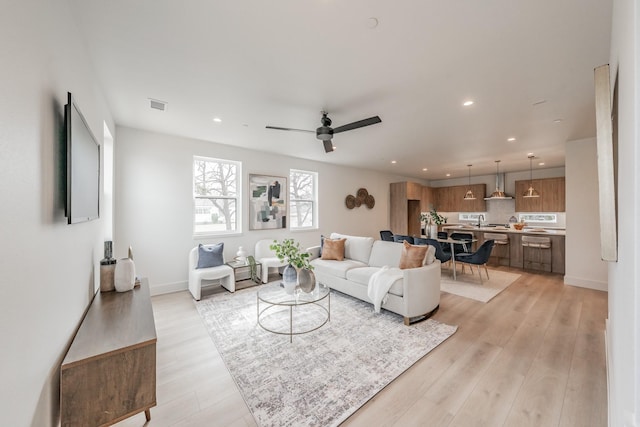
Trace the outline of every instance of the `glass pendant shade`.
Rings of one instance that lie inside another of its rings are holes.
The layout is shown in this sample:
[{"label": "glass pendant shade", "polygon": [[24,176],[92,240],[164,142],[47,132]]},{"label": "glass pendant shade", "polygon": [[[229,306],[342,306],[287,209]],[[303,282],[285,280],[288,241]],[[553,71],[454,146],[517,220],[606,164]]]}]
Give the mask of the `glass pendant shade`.
[{"label": "glass pendant shade", "polygon": [[469,169],[469,177],[468,184],[469,188],[466,193],[463,199],[463,200],[467,200],[472,201],[470,200],[475,200],[476,198],[472,191],[470,187],[471,186],[470,181],[470,169],[472,165],[467,165]]},{"label": "glass pendant shade", "polygon": [[526,198],[535,198],[540,197],[540,195],[537,190],[534,189],[532,185],[532,161],[534,157],[533,155],[528,156],[528,157],[530,161],[530,184],[528,189],[523,193],[523,197]]}]

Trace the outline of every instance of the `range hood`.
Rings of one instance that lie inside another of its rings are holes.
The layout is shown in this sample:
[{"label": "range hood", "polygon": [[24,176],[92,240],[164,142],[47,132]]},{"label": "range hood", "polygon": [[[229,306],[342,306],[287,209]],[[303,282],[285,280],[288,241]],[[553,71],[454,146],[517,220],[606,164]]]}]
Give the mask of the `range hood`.
[{"label": "range hood", "polygon": [[512,200],[512,197],[505,194],[504,191],[500,190],[501,186],[500,184],[502,180],[502,188],[504,188],[504,179],[505,175],[503,174],[496,173],[496,188],[494,192],[488,197],[484,198],[484,200]]}]

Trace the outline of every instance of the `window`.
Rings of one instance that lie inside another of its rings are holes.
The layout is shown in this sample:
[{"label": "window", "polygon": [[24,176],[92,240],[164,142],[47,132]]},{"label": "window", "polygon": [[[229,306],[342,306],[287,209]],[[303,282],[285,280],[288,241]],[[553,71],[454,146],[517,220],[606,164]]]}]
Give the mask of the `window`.
[{"label": "window", "polygon": [[531,214],[519,214],[519,221],[522,222],[527,221],[525,222],[548,223],[557,223],[557,214],[537,213],[533,213]]},{"label": "window", "polygon": [[201,234],[213,235],[237,233],[241,231],[238,213],[240,211],[241,163],[227,160],[199,157],[194,157],[193,168],[194,225],[194,234]]},{"label": "window", "polygon": [[291,209],[290,213],[291,217],[290,224],[290,229],[317,228],[317,173],[292,169],[290,172],[290,205]]}]

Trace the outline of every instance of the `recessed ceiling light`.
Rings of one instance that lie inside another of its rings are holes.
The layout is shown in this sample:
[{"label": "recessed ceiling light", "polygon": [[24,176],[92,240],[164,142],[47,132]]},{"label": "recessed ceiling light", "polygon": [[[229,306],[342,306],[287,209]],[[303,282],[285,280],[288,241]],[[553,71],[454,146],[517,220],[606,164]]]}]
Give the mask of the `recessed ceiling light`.
[{"label": "recessed ceiling light", "polygon": [[396,164],[398,162],[396,160],[392,160],[391,162],[392,164]]},{"label": "recessed ceiling light", "polygon": [[214,122],[219,123],[222,121],[219,117],[214,117],[213,120]]},{"label": "recessed ceiling light", "polygon": [[562,119],[556,119],[552,121],[557,124],[557,123],[561,123],[562,121]]},{"label": "recessed ceiling light", "polygon": [[541,162],[537,165],[542,166],[546,165],[545,164],[544,162]]},{"label": "recessed ceiling light", "polygon": [[468,100],[464,102],[463,105],[464,106],[470,106],[474,104],[474,101],[470,100]]},{"label": "recessed ceiling light", "polygon": [[531,152],[529,153],[527,153],[527,155],[528,157],[533,156],[535,155]]},{"label": "recessed ceiling light", "polygon": [[366,23],[367,28],[372,29],[376,28],[378,26],[379,22],[379,20],[378,19],[374,17],[369,17]]},{"label": "recessed ceiling light", "polygon": [[510,142],[516,141],[516,138],[515,137],[511,137],[506,140]]},{"label": "recessed ceiling light", "polygon": [[446,177],[450,177],[451,175],[452,174],[448,173],[447,172]]},{"label": "recessed ceiling light", "polygon": [[422,171],[426,171],[424,172],[428,171],[428,168],[423,168]]}]

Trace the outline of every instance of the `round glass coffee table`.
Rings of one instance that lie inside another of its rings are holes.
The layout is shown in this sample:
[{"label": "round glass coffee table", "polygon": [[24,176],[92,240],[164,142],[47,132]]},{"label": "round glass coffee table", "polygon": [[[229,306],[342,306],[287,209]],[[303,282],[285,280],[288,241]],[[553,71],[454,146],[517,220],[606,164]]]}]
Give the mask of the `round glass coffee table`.
[{"label": "round glass coffee table", "polygon": [[317,330],[330,321],[330,288],[317,282],[314,290],[308,293],[304,292],[298,288],[289,293],[278,281],[262,286],[257,293],[257,324],[268,332],[289,336],[291,342],[294,335],[305,334]]}]

